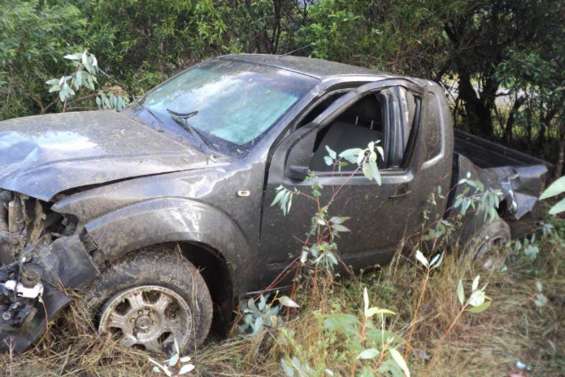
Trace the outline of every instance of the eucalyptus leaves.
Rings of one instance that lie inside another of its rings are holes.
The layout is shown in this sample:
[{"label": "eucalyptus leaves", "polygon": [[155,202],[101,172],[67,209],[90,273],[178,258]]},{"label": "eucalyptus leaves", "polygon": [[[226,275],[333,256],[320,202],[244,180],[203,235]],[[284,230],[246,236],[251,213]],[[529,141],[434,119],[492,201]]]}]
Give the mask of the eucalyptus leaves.
[{"label": "eucalyptus leaves", "polygon": [[486,188],[484,184],[478,180],[471,179],[471,174],[467,172],[467,176],[458,182],[458,186],[461,187],[461,191],[457,196],[452,207],[459,212],[460,216],[465,216],[469,209],[476,211],[478,214],[482,214],[487,222],[490,222],[496,219],[498,215],[497,209],[502,197],[502,191],[490,188]]},{"label": "eucalyptus leaves", "polygon": [[[63,76],[57,79],[51,79],[45,82],[49,87],[49,93],[58,93],[58,98],[63,105],[63,111],[67,110],[67,105],[71,100],[80,101],[95,97],[95,101],[98,108],[103,109],[113,109],[120,111],[126,107],[129,101],[127,97],[120,93],[119,90],[100,90],[96,91],[98,84],[98,78],[103,72],[99,67],[96,56],[86,51],[83,52],[65,55],[64,59],[70,61],[75,70],[72,74]],[[79,98],[74,98],[80,90],[85,90],[94,92]]]},{"label": "eucalyptus leaves", "polygon": [[175,338],[174,345],[174,351],[170,358],[161,363],[151,358],[148,360],[154,365],[153,372],[157,374],[163,374],[168,377],[177,377],[187,375],[195,369],[195,365],[191,363],[191,357],[187,356],[181,356],[180,350]]},{"label": "eucalyptus leaves", "polygon": [[491,299],[486,295],[486,291],[487,283],[483,287],[479,287],[480,275],[478,275],[472,280],[470,295],[466,297],[465,292],[464,286],[462,280],[459,280],[457,287],[457,296],[458,300],[461,305],[461,311],[467,311],[473,313],[480,313],[486,310],[491,304]]},{"label": "eucalyptus leaves", "polygon": [[384,150],[382,146],[380,146],[380,140],[369,142],[365,149],[359,148],[353,148],[342,151],[339,154],[326,145],[325,147],[328,154],[324,157],[324,161],[327,166],[332,166],[339,171],[343,167],[349,164],[357,165],[357,168],[361,170],[366,178],[370,180],[374,180],[378,185],[382,185],[382,179],[378,165],[378,158],[384,159]]},{"label": "eucalyptus leaves", "polygon": [[[565,193],[565,175],[552,183],[543,193],[540,198],[540,200],[544,200],[549,198],[556,197]],[[563,198],[552,206],[548,213],[555,215],[565,212],[565,198]]]}]

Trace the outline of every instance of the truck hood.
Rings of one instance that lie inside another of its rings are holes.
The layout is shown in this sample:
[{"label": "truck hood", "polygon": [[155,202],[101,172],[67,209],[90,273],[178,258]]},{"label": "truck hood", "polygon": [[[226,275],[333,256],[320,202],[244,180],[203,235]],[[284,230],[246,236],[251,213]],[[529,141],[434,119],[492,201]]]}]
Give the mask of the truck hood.
[{"label": "truck hood", "polygon": [[18,118],[0,122],[0,188],[22,193],[48,202],[58,193],[75,188],[94,185],[130,178],[206,167],[213,164],[207,156],[196,149],[135,120],[126,114],[112,111],[89,111]]}]

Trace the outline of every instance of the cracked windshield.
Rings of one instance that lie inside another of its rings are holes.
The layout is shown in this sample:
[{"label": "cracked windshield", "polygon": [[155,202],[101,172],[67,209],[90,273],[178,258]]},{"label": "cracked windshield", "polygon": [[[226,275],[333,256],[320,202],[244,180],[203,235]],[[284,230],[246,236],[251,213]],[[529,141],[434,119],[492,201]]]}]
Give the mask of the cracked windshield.
[{"label": "cracked windshield", "polygon": [[159,87],[148,95],[143,105],[150,110],[166,124],[174,123],[169,111],[181,114],[196,113],[186,120],[191,127],[209,136],[240,146],[255,142],[266,131],[315,84],[316,80],[284,70],[265,66],[252,66],[246,63],[229,61],[200,65],[181,74]]}]

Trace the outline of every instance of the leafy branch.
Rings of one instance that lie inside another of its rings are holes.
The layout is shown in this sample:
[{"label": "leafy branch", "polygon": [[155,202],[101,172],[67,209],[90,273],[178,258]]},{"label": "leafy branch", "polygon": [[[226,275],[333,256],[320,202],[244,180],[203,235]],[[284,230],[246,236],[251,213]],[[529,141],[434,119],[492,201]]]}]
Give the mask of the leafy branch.
[{"label": "leafy branch", "polygon": [[[123,92],[120,87],[113,86],[107,90],[97,90],[98,82],[98,76],[104,72],[99,68],[97,58],[92,54],[87,51],[81,53],[69,54],[64,56],[65,59],[71,62],[75,69],[72,74],[49,80],[45,82],[49,87],[49,93],[57,93],[59,102],[62,103],[63,111],[68,111],[70,102],[79,102],[87,99],[94,98],[96,104],[99,109],[113,109],[119,111],[123,110],[129,103],[129,99]],[[93,92],[77,98],[76,96],[79,92],[84,90]],[[55,101],[48,106],[49,108],[58,101]]]}]

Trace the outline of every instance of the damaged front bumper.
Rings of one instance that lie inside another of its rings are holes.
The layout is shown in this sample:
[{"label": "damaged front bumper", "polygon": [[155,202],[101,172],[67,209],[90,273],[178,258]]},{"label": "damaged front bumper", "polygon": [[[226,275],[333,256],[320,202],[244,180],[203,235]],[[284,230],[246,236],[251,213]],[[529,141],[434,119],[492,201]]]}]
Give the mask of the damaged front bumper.
[{"label": "damaged front bumper", "polygon": [[70,297],[64,292],[68,289],[79,289],[84,288],[98,276],[99,271],[78,236],[59,238],[48,246],[40,249],[26,252],[18,261],[0,267],[0,351],[7,351],[20,352],[26,349],[40,337],[45,331],[47,322],[63,308],[70,303]]},{"label": "damaged front bumper", "polygon": [[99,275],[99,271],[91,256],[75,227],[65,235],[54,233],[52,224],[61,220],[60,216],[50,216],[45,210],[45,205],[31,198],[23,197],[4,191],[0,191],[0,351],[22,352],[42,336],[47,327],[47,322],[63,308],[70,303],[70,299],[66,293],[68,289],[83,289]]}]

